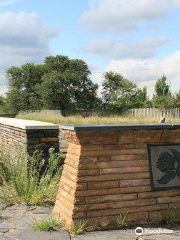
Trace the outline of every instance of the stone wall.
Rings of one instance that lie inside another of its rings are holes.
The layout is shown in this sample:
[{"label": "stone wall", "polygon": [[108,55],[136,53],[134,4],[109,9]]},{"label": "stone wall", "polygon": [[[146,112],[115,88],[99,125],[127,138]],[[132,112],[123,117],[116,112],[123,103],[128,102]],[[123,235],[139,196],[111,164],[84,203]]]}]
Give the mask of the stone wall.
[{"label": "stone wall", "polygon": [[42,150],[44,154],[44,157],[47,157],[49,148],[54,147],[57,153],[58,151],[59,153],[59,126],[57,125],[36,121],[32,121],[16,119],[0,118],[0,136],[1,144],[3,144],[11,149],[12,153],[16,154],[20,147],[28,153],[31,154],[38,148]]},{"label": "stone wall", "polygon": [[143,126],[137,127],[110,127],[100,129],[93,127],[82,128],[74,127],[65,127],[62,132],[69,144],[65,164],[59,185],[59,189],[53,214],[65,220],[68,226],[78,221],[88,220],[89,231],[98,227],[106,229],[116,227],[116,222],[119,215],[128,213],[128,217],[131,223],[135,222],[138,226],[149,221],[153,221],[157,218],[162,219],[166,210],[180,206],[180,189],[175,189],[159,191],[152,191],[150,183],[150,174],[147,147],[147,143],[180,143],[180,126],[174,129],[172,125],[168,126],[160,126],[148,127]]}]

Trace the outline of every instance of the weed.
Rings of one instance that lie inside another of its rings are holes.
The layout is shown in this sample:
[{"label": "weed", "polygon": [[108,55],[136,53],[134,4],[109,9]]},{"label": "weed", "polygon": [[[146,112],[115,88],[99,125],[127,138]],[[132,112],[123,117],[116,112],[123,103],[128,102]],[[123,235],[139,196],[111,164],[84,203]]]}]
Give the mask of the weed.
[{"label": "weed", "polygon": [[172,209],[170,209],[165,212],[164,213],[164,218],[165,224],[169,225],[170,226],[174,225],[178,223],[179,225],[180,221],[180,209],[176,208]]},{"label": "weed", "polygon": [[129,224],[129,220],[127,216],[128,215],[128,211],[126,214],[120,214],[120,216],[118,217],[116,222],[119,229],[120,228],[127,227]]},{"label": "weed", "polygon": [[42,156],[41,152],[35,151],[31,157],[22,151],[18,151],[17,157],[10,156],[10,151],[2,149],[3,151],[0,150],[0,159],[2,163],[0,170],[0,179],[2,179],[2,186],[0,194],[0,198],[5,202],[10,204],[21,203],[36,204],[49,203],[53,203],[58,190],[58,184],[61,174],[61,169],[60,165],[63,165],[63,160],[60,154],[55,153],[53,148],[49,150],[49,159],[46,163]]},{"label": "weed", "polygon": [[53,218],[54,219],[45,220],[41,220],[37,222],[37,223],[32,226],[33,229],[43,231],[53,231],[61,229],[63,226],[64,228],[64,222]]},{"label": "weed", "polygon": [[75,223],[71,226],[69,230],[72,235],[77,235],[83,233],[85,231],[87,223],[88,223],[88,219],[87,221],[79,221]]}]

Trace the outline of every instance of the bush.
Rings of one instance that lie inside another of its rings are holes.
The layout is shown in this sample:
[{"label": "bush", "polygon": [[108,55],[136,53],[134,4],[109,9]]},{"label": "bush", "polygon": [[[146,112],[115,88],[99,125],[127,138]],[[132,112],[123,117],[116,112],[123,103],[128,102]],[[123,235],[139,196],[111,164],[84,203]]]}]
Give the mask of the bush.
[{"label": "bush", "polygon": [[0,172],[0,179],[2,179],[2,185],[0,194],[0,198],[7,203],[11,204],[18,203],[38,204],[47,203],[53,203],[55,199],[58,189],[58,184],[61,175],[62,167],[64,160],[60,153],[55,153],[54,149],[49,149],[49,159],[45,162],[42,156],[42,153],[36,150],[32,156],[28,155],[19,149],[17,156],[13,157],[8,150],[0,150],[0,159],[1,163]]}]

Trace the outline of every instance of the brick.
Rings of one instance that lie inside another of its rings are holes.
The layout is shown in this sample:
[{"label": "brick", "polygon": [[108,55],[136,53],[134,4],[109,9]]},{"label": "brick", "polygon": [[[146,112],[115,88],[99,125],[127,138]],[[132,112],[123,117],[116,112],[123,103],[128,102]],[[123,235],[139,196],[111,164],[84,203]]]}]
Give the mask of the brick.
[{"label": "brick", "polygon": [[114,161],[126,161],[124,160],[128,161],[129,159],[129,161],[134,160],[144,160],[148,161],[148,159],[147,154],[143,154],[139,155],[138,154],[136,155],[132,155],[130,151],[129,153],[131,154],[127,155],[123,155],[123,154],[115,156],[111,156],[111,159]]},{"label": "brick", "polygon": [[159,210],[164,210],[168,209],[168,204],[161,204],[159,205],[143,206],[136,207],[132,208],[113,209],[104,210],[92,211],[87,212],[87,217],[94,217],[103,216],[114,215],[127,213],[129,210],[129,213],[142,212],[149,212]]},{"label": "brick", "polygon": [[124,173],[134,173],[145,172],[149,172],[149,168],[145,166],[141,166],[143,167],[131,167],[117,168],[101,169],[100,172],[100,174],[109,174]]},{"label": "brick", "polygon": [[147,148],[147,145],[145,144],[122,144],[118,145],[118,144],[116,145],[104,145],[104,149],[106,150],[125,149],[141,149],[145,148],[143,149]]},{"label": "brick", "polygon": [[120,168],[126,167],[130,167],[145,166],[149,166],[148,161],[137,160],[135,161],[116,161],[106,162],[102,162],[98,163],[98,167],[101,168],[117,168],[122,167]]},{"label": "brick", "polygon": [[107,182],[102,182],[88,183],[88,189],[98,189],[111,188],[115,188],[119,187],[119,182],[117,181],[105,181]]},{"label": "brick", "polygon": [[99,171],[100,170],[96,169],[91,170],[93,169],[89,170],[80,170],[79,169],[78,176],[89,176],[89,175],[91,176],[96,175],[94,176],[99,175]]},{"label": "brick", "polygon": [[103,150],[103,145],[82,145],[81,148],[82,151],[95,150]]},{"label": "brick", "polygon": [[133,130],[135,131],[130,130],[126,131],[121,131],[119,137],[119,144],[135,143],[136,142],[145,144],[144,143],[152,142],[152,140],[155,144],[155,142],[159,142],[161,137],[162,131],[163,130],[157,130],[145,131]]},{"label": "brick", "polygon": [[21,136],[21,132],[16,130],[14,133],[14,134],[19,136],[20,134]]},{"label": "brick", "polygon": [[80,191],[76,191],[76,196],[97,196],[101,193],[101,195],[117,194],[128,193],[137,192],[141,192],[150,191],[151,189],[151,188],[146,186],[143,186],[139,187],[123,188],[104,189],[101,189],[101,192],[99,192],[99,190],[90,190]]},{"label": "brick", "polygon": [[142,179],[138,180],[132,179],[134,180],[121,180],[120,183],[120,187],[125,187],[140,186],[149,186],[150,184],[150,180],[148,179]]},{"label": "brick", "polygon": [[59,138],[58,137],[54,137],[52,138],[43,138],[42,137],[41,142],[59,142]]},{"label": "brick", "polygon": [[136,155],[141,154],[147,154],[147,149],[131,149],[131,151],[128,150],[130,149],[122,149],[118,150],[104,150],[94,151],[96,150],[90,151],[83,151],[81,152],[81,156],[103,156],[107,155],[108,156],[117,155],[121,155],[121,154],[125,155],[132,154]]},{"label": "brick", "polygon": [[155,205],[156,204],[156,200],[154,199],[150,199],[152,200],[138,200],[130,201],[112,202],[106,203],[92,204],[80,205],[75,207],[74,211],[88,211],[94,210],[115,209],[130,208],[134,207],[135,208],[141,206],[151,205]]},{"label": "brick", "polygon": [[119,194],[109,195],[101,196],[103,195],[88,197],[86,197],[86,202],[89,203],[104,203],[109,202],[120,201],[133,200],[137,199],[137,195],[136,193],[133,193],[129,194]]},{"label": "brick", "polygon": [[178,197],[171,197],[157,198],[157,202],[160,203],[169,203],[180,202],[180,196],[176,196]]},{"label": "brick", "polygon": [[178,190],[167,190],[163,191],[151,192],[138,193],[138,197],[139,199],[144,198],[142,199],[149,198],[158,198],[158,197],[160,198],[169,196],[173,196],[180,195],[180,189]]},{"label": "brick", "polygon": [[149,212],[149,219],[152,223],[153,222],[157,220],[161,221],[164,220],[164,211],[155,211],[153,212]]}]

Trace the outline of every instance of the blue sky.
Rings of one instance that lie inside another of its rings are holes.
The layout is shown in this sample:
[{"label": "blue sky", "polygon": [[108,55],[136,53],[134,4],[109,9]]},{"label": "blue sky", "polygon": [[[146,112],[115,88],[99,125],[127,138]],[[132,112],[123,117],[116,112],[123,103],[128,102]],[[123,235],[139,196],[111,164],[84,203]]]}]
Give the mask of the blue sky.
[{"label": "blue sky", "polygon": [[100,85],[102,81],[102,72],[109,70],[119,72],[129,79],[137,83],[140,87],[147,86],[149,94],[152,96],[155,80],[165,74],[172,86],[172,91],[178,91],[180,86],[180,36],[179,32],[180,20],[180,0],[145,0],[141,1],[137,0],[50,0],[0,0],[0,93],[3,93],[7,88],[7,81],[4,75],[5,69],[13,65],[20,65],[27,62],[42,62],[45,56],[60,54],[69,56],[71,58],[82,58],[87,62],[92,72],[92,79]]}]

